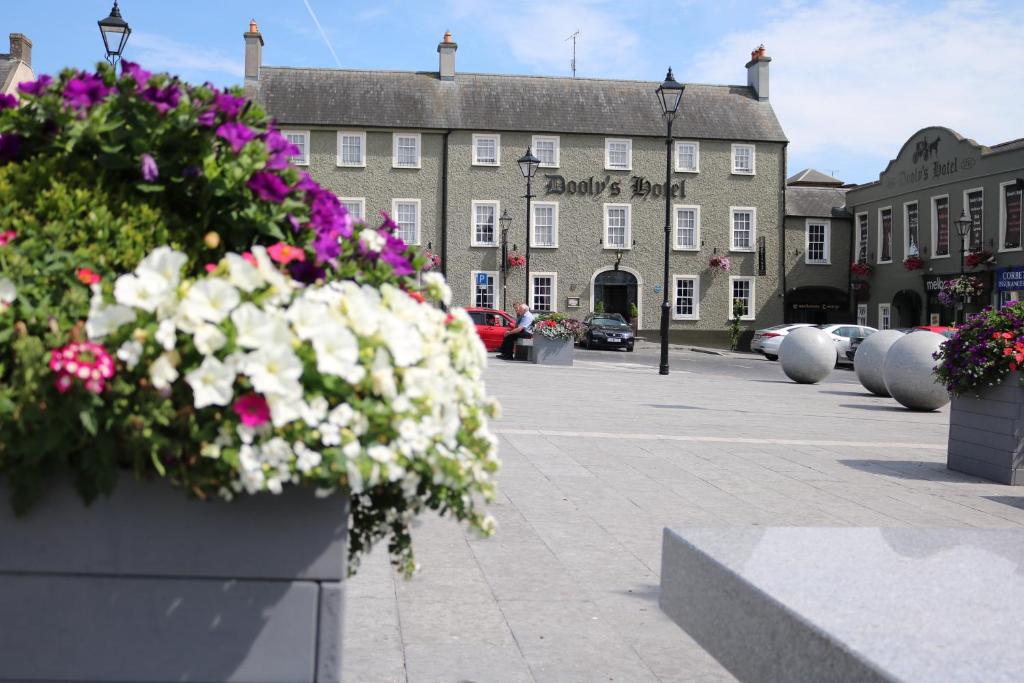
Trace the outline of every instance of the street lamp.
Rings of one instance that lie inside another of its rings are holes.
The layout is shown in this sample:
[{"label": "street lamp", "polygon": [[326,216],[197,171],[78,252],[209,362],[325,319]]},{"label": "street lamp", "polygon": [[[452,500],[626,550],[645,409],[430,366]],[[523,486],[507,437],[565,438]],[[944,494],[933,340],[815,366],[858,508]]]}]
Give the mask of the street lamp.
[{"label": "street lamp", "polygon": [[531,227],[531,200],[533,196],[531,190],[531,182],[540,164],[540,160],[532,154],[530,146],[526,152],[517,162],[523,176],[527,182],[527,191],[525,197],[527,203],[526,216],[526,226],[525,279],[526,279],[524,304],[529,306],[530,298],[530,249],[531,237],[530,233]]},{"label": "street lamp", "polygon": [[131,28],[121,15],[118,5],[118,1],[114,0],[110,15],[104,19],[98,21],[99,28],[105,47],[107,60],[113,67],[120,60],[131,32]]},{"label": "street lamp", "polygon": [[671,198],[672,162],[672,125],[685,87],[674,79],[671,68],[669,67],[665,80],[656,90],[660,106],[667,123],[666,146],[666,181],[664,190],[665,204],[663,297],[661,321],[661,352],[659,374],[664,375],[669,374],[668,352],[668,339],[670,308],[669,287],[669,264],[671,229]]},{"label": "street lamp", "polygon": [[501,243],[500,259],[501,257],[500,269],[502,280],[502,307],[507,309],[507,278],[508,262],[507,243],[508,233],[512,220],[506,208],[498,221],[500,226]]},{"label": "street lamp", "polygon": [[[957,232],[961,240],[961,277],[965,272],[965,254],[967,237],[970,233],[973,223],[972,217],[969,214],[966,207],[964,207],[960,217],[954,222],[956,227]],[[966,322],[966,298],[961,298],[960,304],[962,311],[962,322]]]}]

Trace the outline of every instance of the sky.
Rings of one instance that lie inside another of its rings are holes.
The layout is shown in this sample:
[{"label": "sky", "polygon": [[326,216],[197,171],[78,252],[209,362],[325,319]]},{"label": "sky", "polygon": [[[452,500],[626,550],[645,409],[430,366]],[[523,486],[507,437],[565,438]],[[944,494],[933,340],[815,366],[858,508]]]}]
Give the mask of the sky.
[{"label": "sky", "polygon": [[[577,76],[660,81],[669,65],[680,82],[745,85],[749,53],[761,43],[771,57],[770,100],[789,140],[789,174],[811,166],[853,183],[874,181],[906,140],[924,126],[944,125],[986,146],[1024,136],[1024,61],[1020,40],[1024,3],[1020,0],[780,0],[765,2],[742,0],[530,0],[374,0],[368,3],[345,0],[122,0],[120,10],[133,29],[125,56],[151,70],[167,70],[194,82],[241,83],[243,70],[243,33],[255,17],[265,38],[265,65],[437,71],[436,45],[448,29],[458,44],[456,71],[570,76],[571,34],[577,31]],[[90,67],[104,55],[96,21],[110,13],[111,0],[35,0],[7,3],[0,15],[0,31],[25,33],[32,41],[35,73],[54,73],[65,66]]]}]

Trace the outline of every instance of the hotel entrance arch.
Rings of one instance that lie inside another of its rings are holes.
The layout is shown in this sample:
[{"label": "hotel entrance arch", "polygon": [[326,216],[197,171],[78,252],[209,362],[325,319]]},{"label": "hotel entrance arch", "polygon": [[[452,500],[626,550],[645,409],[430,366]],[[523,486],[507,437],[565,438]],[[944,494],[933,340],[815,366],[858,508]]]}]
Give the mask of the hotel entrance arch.
[{"label": "hotel entrance arch", "polygon": [[642,314],[642,281],[637,272],[631,269],[622,267],[606,267],[595,272],[591,281],[591,312],[598,303],[603,303],[605,313],[619,313],[625,320],[630,320],[630,304],[635,305],[638,311],[638,319]]}]

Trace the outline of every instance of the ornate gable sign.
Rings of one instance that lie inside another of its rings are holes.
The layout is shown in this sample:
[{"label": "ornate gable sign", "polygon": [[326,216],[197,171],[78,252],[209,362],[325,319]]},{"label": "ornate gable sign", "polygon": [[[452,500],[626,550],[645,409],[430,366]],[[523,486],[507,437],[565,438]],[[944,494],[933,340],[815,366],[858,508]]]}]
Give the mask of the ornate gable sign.
[{"label": "ornate gable sign", "polygon": [[919,186],[955,180],[975,167],[980,156],[980,149],[971,141],[961,138],[951,131],[943,128],[928,128],[918,133],[903,146],[896,160],[890,163],[882,175],[884,187],[913,189]]}]

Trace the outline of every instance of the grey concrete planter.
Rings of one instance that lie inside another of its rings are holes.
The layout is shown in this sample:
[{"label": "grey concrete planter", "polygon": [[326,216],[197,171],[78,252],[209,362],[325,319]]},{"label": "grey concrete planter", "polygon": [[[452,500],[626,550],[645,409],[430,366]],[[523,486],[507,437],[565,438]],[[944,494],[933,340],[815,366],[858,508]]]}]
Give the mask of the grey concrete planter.
[{"label": "grey concrete planter", "polygon": [[346,569],[348,500],[339,495],[317,500],[311,490],[291,489],[280,495],[239,496],[234,502],[189,500],[184,492],[163,482],[141,483],[123,474],[113,495],[86,508],[68,483],[61,483],[23,518],[15,518],[5,494],[0,496],[0,612],[8,626],[0,640],[0,681],[131,681],[135,682],[208,681],[304,683],[341,681],[342,583]]},{"label": "grey concrete planter", "polygon": [[973,475],[1004,484],[1024,485],[1024,390],[1013,377],[996,386],[982,388],[977,396],[968,394],[952,398],[947,463],[949,469]]},{"label": "grey concrete planter", "polygon": [[573,352],[575,343],[573,339],[558,340],[550,339],[538,334],[533,337],[534,343],[534,351],[531,358],[532,362],[538,364],[573,366]]}]

